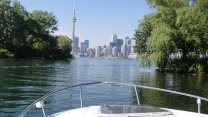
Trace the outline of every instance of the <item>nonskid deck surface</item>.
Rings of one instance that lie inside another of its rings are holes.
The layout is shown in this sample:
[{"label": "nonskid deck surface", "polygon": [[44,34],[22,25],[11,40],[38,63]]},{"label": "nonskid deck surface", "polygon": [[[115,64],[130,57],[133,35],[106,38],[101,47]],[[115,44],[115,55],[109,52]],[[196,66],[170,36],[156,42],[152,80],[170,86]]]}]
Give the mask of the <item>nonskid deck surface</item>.
[{"label": "nonskid deck surface", "polygon": [[134,113],[151,113],[163,115],[172,115],[173,113],[167,110],[159,108],[148,106],[137,106],[121,105],[112,105],[110,106],[106,105],[102,105],[101,108],[101,113],[104,114],[119,114]]},{"label": "nonskid deck surface", "polygon": [[100,106],[93,106],[82,108],[74,109],[62,112],[49,116],[50,117],[208,117],[208,115],[200,114],[191,112],[175,110],[171,109],[163,109],[154,107],[146,106],[127,106],[123,105],[119,106],[112,105],[114,106],[102,105]]},{"label": "nonskid deck surface", "polygon": [[161,117],[171,115],[172,115],[174,114],[170,111],[164,109],[148,106],[137,106],[133,105],[135,106],[123,105],[112,105],[110,106],[106,105],[102,105],[101,108],[101,117],[108,117],[110,115],[115,115],[121,117],[128,117],[130,116],[134,117],[141,116],[141,117],[146,116],[157,117]]}]

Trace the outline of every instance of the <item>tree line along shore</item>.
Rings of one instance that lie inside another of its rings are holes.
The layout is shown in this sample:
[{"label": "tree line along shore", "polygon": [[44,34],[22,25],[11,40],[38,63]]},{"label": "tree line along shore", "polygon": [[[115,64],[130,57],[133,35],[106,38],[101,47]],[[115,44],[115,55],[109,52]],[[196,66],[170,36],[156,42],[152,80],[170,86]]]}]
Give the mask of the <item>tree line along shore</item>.
[{"label": "tree line along shore", "polygon": [[66,36],[61,35],[57,36],[53,33],[58,30],[57,20],[54,14],[50,12],[45,11],[37,10],[30,12],[29,12],[21,5],[19,1],[15,0],[1,0],[0,3],[0,57],[3,58],[33,58],[56,59],[67,59],[72,57],[70,53],[72,48],[71,45],[72,41]]}]

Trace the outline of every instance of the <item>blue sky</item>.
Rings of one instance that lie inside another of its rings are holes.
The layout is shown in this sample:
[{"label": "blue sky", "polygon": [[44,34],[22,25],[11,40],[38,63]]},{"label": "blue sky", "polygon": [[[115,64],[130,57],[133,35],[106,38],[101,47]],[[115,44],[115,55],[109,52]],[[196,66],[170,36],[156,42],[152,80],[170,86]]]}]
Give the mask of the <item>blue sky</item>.
[{"label": "blue sky", "polygon": [[[90,41],[90,47],[95,47],[101,45],[106,45],[110,42],[111,36],[114,32],[119,36],[117,37],[122,39],[128,36],[132,38],[134,34],[134,30],[136,29],[139,20],[146,14],[153,12],[153,9],[149,8],[145,0],[76,0],[76,8],[77,10],[76,15],[77,19],[76,26],[76,36],[79,36],[81,42],[87,39]],[[73,5],[73,0],[20,0],[23,6],[29,11],[38,10],[42,10],[54,13],[58,20],[59,30],[57,34],[67,35],[67,36],[71,37],[72,27]]]}]

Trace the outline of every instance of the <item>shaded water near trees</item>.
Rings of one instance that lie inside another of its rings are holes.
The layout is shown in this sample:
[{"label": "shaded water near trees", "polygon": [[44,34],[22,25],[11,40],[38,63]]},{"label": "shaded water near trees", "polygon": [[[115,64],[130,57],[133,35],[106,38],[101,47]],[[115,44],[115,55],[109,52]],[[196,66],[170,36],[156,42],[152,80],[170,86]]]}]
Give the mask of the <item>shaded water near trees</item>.
[{"label": "shaded water near trees", "polygon": [[[98,81],[112,81],[126,83],[131,83],[156,87],[172,90],[193,94],[208,98],[208,80],[207,76],[197,76],[190,74],[182,74],[160,73],[154,72],[154,68],[143,68],[139,66],[139,60],[111,60],[87,58],[79,58],[74,60],[66,61],[30,60],[4,59],[0,59],[0,116],[16,116],[26,108],[32,102],[45,94],[52,92],[65,87],[75,85],[79,83],[82,83]],[[134,89],[129,87],[119,87],[103,85],[95,85],[83,88],[83,106],[106,104],[136,104]],[[148,105],[193,111],[197,110],[196,100],[191,98],[171,94],[148,90],[139,89],[138,92],[140,96],[140,102],[144,105]],[[45,102],[46,113],[51,114],[71,108],[75,108],[80,106],[79,99],[79,89],[75,88],[74,90],[68,91],[47,99]],[[38,116],[42,115],[41,110],[33,109],[27,116]],[[202,101],[202,113],[208,113],[208,103]]]}]

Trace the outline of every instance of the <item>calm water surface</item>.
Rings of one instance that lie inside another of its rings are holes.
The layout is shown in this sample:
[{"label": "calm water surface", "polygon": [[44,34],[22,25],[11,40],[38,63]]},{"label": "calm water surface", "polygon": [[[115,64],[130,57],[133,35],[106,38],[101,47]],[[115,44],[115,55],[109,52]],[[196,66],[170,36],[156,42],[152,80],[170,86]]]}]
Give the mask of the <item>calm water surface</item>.
[{"label": "calm water surface", "polygon": [[[207,76],[197,76],[190,74],[182,74],[160,73],[154,72],[154,68],[145,68],[139,67],[139,60],[109,60],[103,59],[81,58],[69,61],[58,61],[36,60],[22,60],[0,59],[0,117],[10,117],[17,116],[31,103],[38,98],[50,92],[56,91],[56,90],[81,83],[100,81],[113,81],[125,83],[132,83],[150,86],[179,91],[201,96],[208,98],[208,80]],[[105,85],[101,84],[102,85],[94,85],[83,88],[84,106],[106,104],[136,104],[134,89],[127,87],[118,87]],[[140,100],[143,105],[149,105],[186,110],[191,111],[196,111],[197,107],[196,102],[194,99],[176,95],[163,93],[150,90],[139,90]],[[79,88],[72,89],[74,90],[66,91],[53,97],[48,98],[45,102],[46,113],[50,114],[71,108],[75,108],[80,106],[79,99]],[[34,109],[27,115],[30,117],[42,116],[41,110]],[[208,113],[208,103],[202,101],[202,113]]]}]

